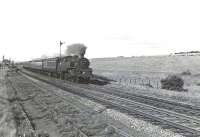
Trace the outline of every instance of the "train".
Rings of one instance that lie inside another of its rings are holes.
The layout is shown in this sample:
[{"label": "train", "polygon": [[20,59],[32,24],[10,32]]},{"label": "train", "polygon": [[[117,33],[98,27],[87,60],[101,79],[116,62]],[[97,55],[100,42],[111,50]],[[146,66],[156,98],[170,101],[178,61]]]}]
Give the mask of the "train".
[{"label": "train", "polygon": [[71,82],[88,84],[103,85],[110,84],[110,82],[115,81],[106,77],[94,74],[92,68],[90,68],[90,60],[84,57],[86,51],[86,47],[82,44],[73,44],[68,46],[65,56],[56,57],[52,58],[38,59],[24,62],[16,63],[17,67],[16,71],[22,71],[21,67],[22,67],[27,70],[38,73],[47,75],[51,77],[59,78],[63,80],[71,81]]},{"label": "train", "polygon": [[86,48],[82,45],[78,44],[80,45],[75,44],[77,45],[70,45],[68,51],[72,53],[68,53],[69,55],[64,56],[60,57],[50,58],[33,60],[29,61],[23,63],[23,68],[36,72],[48,75],[54,77],[61,78],[61,79],[70,81],[75,82],[88,83],[93,76],[92,74],[92,70],[90,67],[90,63],[89,59],[85,58],[84,56]]}]

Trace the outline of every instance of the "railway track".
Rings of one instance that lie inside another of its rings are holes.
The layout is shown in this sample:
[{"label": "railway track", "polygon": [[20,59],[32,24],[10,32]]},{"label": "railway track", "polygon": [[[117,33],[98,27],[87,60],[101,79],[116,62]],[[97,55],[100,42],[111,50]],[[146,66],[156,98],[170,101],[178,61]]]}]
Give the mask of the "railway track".
[{"label": "railway track", "polygon": [[[25,109],[23,105],[18,97],[17,93],[17,89],[13,86],[11,81],[7,78],[6,77],[7,83],[14,92],[14,97],[8,101],[13,102],[15,103],[14,110],[15,108],[14,112],[14,116],[16,121],[17,126],[19,126],[17,130],[17,136],[27,136],[27,134],[28,133],[28,134],[35,136],[38,136],[37,132],[35,131],[36,129],[34,123],[33,124],[32,119],[28,113]],[[22,124],[25,128],[23,130],[25,130],[26,133],[23,133],[24,131],[23,132],[21,128],[20,130],[20,128]],[[17,124],[21,123],[21,125],[20,125]]]},{"label": "railway track", "polygon": [[[122,94],[118,95],[104,92],[94,91],[87,89],[88,90],[79,87],[73,88],[64,84],[34,76],[26,73],[26,74],[35,78],[42,81],[55,86],[62,89],[77,95],[88,98],[97,102],[99,102],[105,105],[109,108],[113,108],[127,113],[136,117],[139,117],[152,122],[152,123],[161,125],[163,128],[167,128],[188,137],[196,137],[200,136],[200,119],[182,114],[167,110],[168,109],[158,108],[152,105],[148,105],[143,102],[143,103],[135,101],[133,101],[133,97],[131,96],[132,98],[128,97],[128,94]],[[178,106],[181,107],[185,109],[194,109],[187,106],[188,107],[183,106]],[[165,101],[169,104],[170,104],[169,101]],[[159,105],[159,102],[155,103]],[[116,90],[115,93],[117,92]],[[124,97],[121,96],[123,95]]]},{"label": "railway track", "polygon": [[[59,94],[53,90],[49,88],[43,87],[41,85],[22,76],[24,78],[20,79],[14,79],[14,84],[12,85],[13,80],[12,79],[11,86],[17,94],[18,93],[21,98],[21,99],[15,99],[17,100],[21,100],[18,102],[21,102],[22,100],[26,101],[28,99],[22,99],[24,97],[28,96],[30,94],[40,94],[36,97],[35,95],[30,95],[35,97],[33,99],[32,97],[29,101],[37,106],[38,110],[41,110],[35,116],[30,113],[28,108],[28,111],[26,110],[27,106],[23,107],[23,102],[21,104],[26,115],[28,120],[33,130],[33,131],[38,130],[34,125],[38,126],[35,124],[35,120],[43,118],[43,119],[50,119],[58,128],[60,133],[64,136],[69,136],[70,132],[74,132],[77,134],[74,136],[80,136],[85,137],[94,136],[89,132],[94,132],[96,133],[98,137],[98,132],[102,130],[102,131],[107,129],[103,129],[107,127],[113,129],[114,129],[110,134],[115,134],[115,136],[126,137],[131,137],[131,135],[129,135],[125,132],[121,130],[117,127],[111,124],[103,123],[96,123],[99,125],[93,127],[90,122],[91,122],[91,117],[99,114],[99,112],[95,113],[93,112],[94,110],[82,108],[79,105],[78,107],[72,103],[71,104],[69,100],[66,100],[66,96],[62,96],[62,94]],[[82,115],[83,114],[72,110],[68,110],[67,105],[70,105],[69,104],[75,108],[80,109],[82,109],[87,117]],[[63,117],[69,119],[69,121],[61,123],[63,122],[58,122],[57,115],[63,115]],[[60,109],[56,111],[54,107],[57,106],[61,106],[60,102],[64,105]],[[81,123],[74,121],[73,123],[73,118],[75,118],[76,120],[77,115],[80,119]],[[66,128],[69,124],[71,125],[71,129]],[[83,126],[84,127],[89,131],[82,130]],[[87,125],[83,124],[87,124],[87,120],[88,122],[89,129],[87,129]],[[56,112],[58,111],[63,111],[61,112]],[[107,133],[101,133],[103,134],[101,135],[105,134]],[[20,82],[15,82],[15,81],[19,81]],[[109,136],[109,132],[108,135]]]},{"label": "railway track", "polygon": [[134,93],[130,93],[126,92],[123,91],[118,88],[112,87],[107,87],[91,86],[93,87],[85,86],[81,86],[88,89],[92,89],[93,88],[99,91],[110,94],[111,95],[115,95],[124,98],[136,101],[137,102],[143,103],[146,104],[160,108],[162,108],[179,113],[181,113],[185,114],[189,116],[195,117],[198,119],[200,119],[200,107],[195,106],[187,104],[177,102],[169,100],[158,98],[150,96],[143,95]]},{"label": "railway track", "polygon": [[[119,132],[116,132],[122,137],[130,137],[130,135],[129,135],[125,132],[121,130],[113,125],[111,127],[115,129],[115,130]],[[42,85],[40,85],[35,82],[32,83],[36,86],[38,87],[36,88],[40,88],[39,89],[48,93],[50,90],[43,87],[40,86]],[[61,100],[67,103],[68,103],[70,102],[66,102],[66,98],[62,96],[59,95],[59,94],[52,91],[51,91],[53,95],[57,97],[63,99]],[[79,127],[77,125],[73,125],[76,131],[80,131],[78,132],[84,137],[88,137],[85,133],[80,130],[78,130],[80,129],[76,127]],[[75,106],[72,104],[75,108],[77,106]]]}]

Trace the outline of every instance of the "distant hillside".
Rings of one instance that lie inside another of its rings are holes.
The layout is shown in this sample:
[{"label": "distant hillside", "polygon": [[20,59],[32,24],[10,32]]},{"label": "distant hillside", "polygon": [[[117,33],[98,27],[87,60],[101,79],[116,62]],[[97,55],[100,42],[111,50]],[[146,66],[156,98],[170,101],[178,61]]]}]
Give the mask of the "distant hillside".
[{"label": "distant hillside", "polygon": [[187,52],[179,52],[174,54],[179,54],[192,53],[200,53],[200,51],[191,51]]},{"label": "distant hillside", "polygon": [[123,71],[136,71],[155,72],[171,72],[180,73],[184,71],[189,69],[193,74],[196,73],[200,73],[200,56],[146,56],[143,57],[123,57],[109,58],[102,58],[92,59],[91,62],[91,66],[94,70]]},{"label": "distant hillside", "polygon": [[175,55],[188,56],[200,56],[200,51],[190,51],[188,52],[182,52],[174,53]]}]

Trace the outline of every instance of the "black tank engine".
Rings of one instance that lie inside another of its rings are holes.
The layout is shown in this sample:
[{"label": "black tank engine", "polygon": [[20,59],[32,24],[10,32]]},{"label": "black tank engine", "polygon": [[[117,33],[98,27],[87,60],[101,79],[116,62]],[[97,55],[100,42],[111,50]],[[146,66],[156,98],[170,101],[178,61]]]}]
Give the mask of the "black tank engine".
[{"label": "black tank engine", "polygon": [[88,59],[84,57],[85,51],[86,49],[87,48],[82,45],[76,46],[78,45],[71,45],[73,46],[69,46],[69,51],[71,55],[62,57],[58,57],[45,59],[34,60],[22,63],[24,68],[32,71],[41,73],[49,75],[53,77],[57,77],[59,78],[68,80],[74,82],[89,82],[92,76],[92,70],[90,67],[90,63]]}]

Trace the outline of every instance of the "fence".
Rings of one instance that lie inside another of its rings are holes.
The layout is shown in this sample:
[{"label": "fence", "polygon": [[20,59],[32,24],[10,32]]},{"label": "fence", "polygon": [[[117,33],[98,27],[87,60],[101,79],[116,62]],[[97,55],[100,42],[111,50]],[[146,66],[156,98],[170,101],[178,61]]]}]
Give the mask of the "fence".
[{"label": "fence", "polygon": [[123,84],[129,86],[133,86],[133,87],[138,85],[142,86],[146,86],[147,87],[160,89],[161,88],[161,84],[160,82],[161,78],[152,79],[148,78],[129,78],[120,77],[116,78],[112,78],[120,84]]}]

